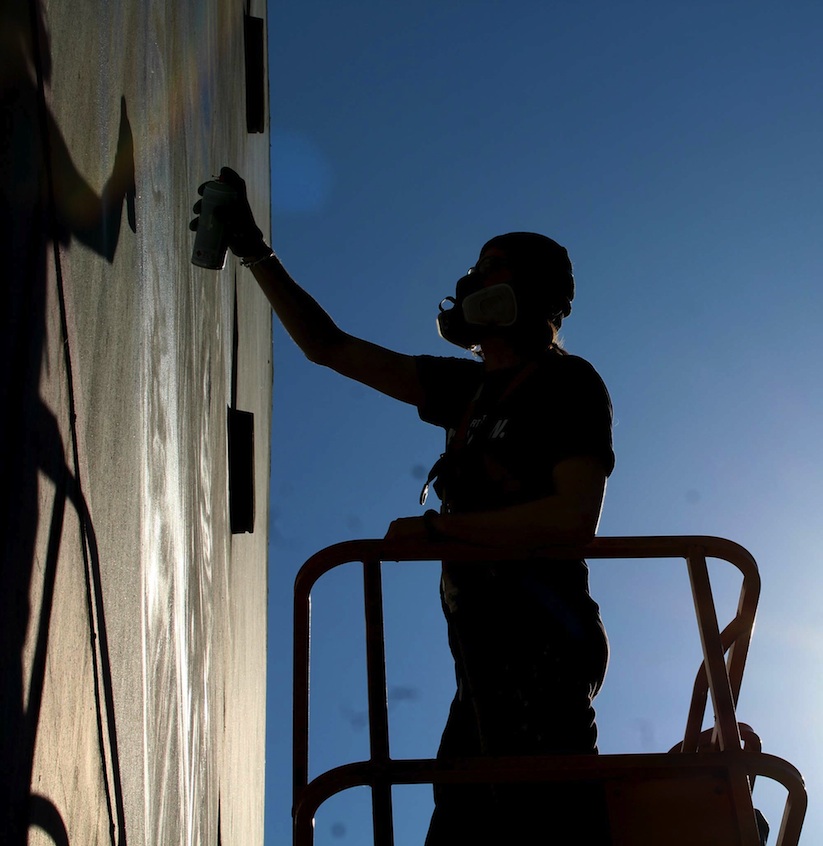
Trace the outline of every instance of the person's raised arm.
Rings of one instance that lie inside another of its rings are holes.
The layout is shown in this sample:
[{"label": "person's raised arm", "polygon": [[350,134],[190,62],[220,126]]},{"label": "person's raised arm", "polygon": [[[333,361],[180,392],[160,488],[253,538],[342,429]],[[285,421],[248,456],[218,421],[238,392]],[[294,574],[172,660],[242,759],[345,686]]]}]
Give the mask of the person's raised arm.
[{"label": "person's raised arm", "polygon": [[[238,200],[221,215],[227,230],[229,247],[251,270],[284,328],[310,361],[329,367],[343,375],[356,380],[392,397],[411,404],[419,404],[422,400],[422,390],[413,356],[398,353],[348,334],[339,328],[316,300],[297,284],[268,245],[256,224],[247,199],[245,181],[230,168],[222,168],[220,179],[237,191]],[[199,203],[194,212],[199,214]]]}]

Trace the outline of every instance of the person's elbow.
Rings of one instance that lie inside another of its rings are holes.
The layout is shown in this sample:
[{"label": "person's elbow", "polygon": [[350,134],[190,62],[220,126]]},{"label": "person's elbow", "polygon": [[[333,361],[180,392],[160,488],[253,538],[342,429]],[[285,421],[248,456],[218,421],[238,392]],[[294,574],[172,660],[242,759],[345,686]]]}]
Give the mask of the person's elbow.
[{"label": "person's elbow", "polygon": [[588,509],[583,509],[572,507],[558,509],[554,515],[554,519],[543,524],[538,533],[541,541],[547,545],[559,544],[565,546],[586,546],[594,540],[598,523],[598,515],[593,513]]},{"label": "person's elbow", "polygon": [[594,540],[599,524],[606,487],[606,476],[600,463],[596,458],[585,456],[569,458],[556,467],[554,474],[554,482],[561,504],[564,541],[578,545],[585,545]]},{"label": "person's elbow", "polygon": [[541,547],[557,545],[579,547],[588,545],[594,539],[599,521],[599,512],[591,507],[587,507],[576,501],[564,501],[555,496],[536,503],[532,516],[530,531],[521,533],[521,537],[528,537],[530,542]]},{"label": "person's elbow", "polygon": [[321,343],[312,343],[303,345],[302,350],[307,360],[312,363],[322,366],[331,366],[330,363],[333,359],[333,353],[329,346]]},{"label": "person's elbow", "polygon": [[569,522],[569,542],[575,545],[587,545],[592,542],[595,538],[599,521],[599,510],[595,511],[590,509],[581,509],[576,512]]},{"label": "person's elbow", "polygon": [[336,327],[332,327],[321,333],[315,333],[308,337],[304,338],[300,346],[307,360],[315,364],[336,369],[336,364],[342,356],[347,335]]}]

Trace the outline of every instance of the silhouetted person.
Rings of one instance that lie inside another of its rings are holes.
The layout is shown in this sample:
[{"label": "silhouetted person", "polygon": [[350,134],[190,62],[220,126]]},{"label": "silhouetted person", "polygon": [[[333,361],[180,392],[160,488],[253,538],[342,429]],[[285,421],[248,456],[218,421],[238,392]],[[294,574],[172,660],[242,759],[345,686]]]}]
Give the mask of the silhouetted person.
[{"label": "silhouetted person", "polygon": [[[45,91],[52,77],[51,53],[41,5],[35,0],[4,0],[0,7],[0,250],[0,478],[3,486],[0,561],[0,756],[0,842],[13,844],[26,842],[29,818],[28,797],[43,678],[30,678],[31,690],[23,690],[22,657],[27,635],[48,634],[48,620],[37,620],[38,626],[31,626],[29,600],[38,532],[38,489],[40,473],[55,483],[56,495],[78,502],[63,448],[69,437],[40,398],[40,382],[46,339],[47,270],[54,242],[67,246],[75,237],[111,263],[118,243],[123,204],[134,195],[133,141],[123,99],[115,160],[110,179],[99,196],[76,170],[60,130],[47,107]],[[64,501],[55,503],[49,548],[43,565],[48,577],[53,576],[60,539]],[[134,209],[131,200],[128,205],[130,222],[134,230]]]},{"label": "silhouetted person", "polygon": [[[223,215],[229,228],[231,249],[249,265],[287,331],[310,359],[417,408],[421,418],[446,430],[446,449],[428,477],[442,501],[441,511],[393,521],[386,538],[469,542],[500,548],[500,561],[468,563],[443,562],[441,595],[456,672],[457,689],[438,755],[445,758],[597,752],[592,700],[603,682],[609,650],[598,607],[588,593],[588,568],[583,560],[506,561],[506,549],[588,543],[596,533],[607,477],[615,465],[611,439],[611,404],[604,384],[589,363],[560,349],[556,332],[571,309],[575,280],[566,250],[545,236],[517,231],[488,240],[470,272],[458,281],[450,308],[441,311],[438,322],[443,338],[475,353],[478,360],[402,355],[344,333],[308,294],[294,282],[261,236],[246,201],[245,183],[232,171],[224,168],[221,178],[237,189],[239,201]],[[463,844],[579,843],[594,846],[609,842],[602,797],[597,788],[567,784],[542,785],[437,785],[427,846]]]}]

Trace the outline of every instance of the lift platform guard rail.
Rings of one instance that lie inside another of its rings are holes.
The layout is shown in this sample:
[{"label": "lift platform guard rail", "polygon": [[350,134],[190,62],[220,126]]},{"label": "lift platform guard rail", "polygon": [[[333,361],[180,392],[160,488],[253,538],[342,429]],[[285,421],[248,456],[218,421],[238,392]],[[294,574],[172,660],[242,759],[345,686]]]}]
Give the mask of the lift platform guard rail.
[{"label": "lift platform guard rail", "polygon": [[[294,846],[313,845],[313,819],[318,807],[329,797],[352,786],[371,786],[375,846],[393,846],[392,784],[541,782],[583,780],[605,783],[614,846],[758,846],[762,843],[750,792],[757,774],[774,780],[785,786],[788,795],[775,846],[797,846],[808,801],[801,774],[788,762],[760,751],[759,739],[748,726],[737,722],[736,709],[760,591],[760,578],[755,561],[748,551],[730,540],[705,536],[599,538],[583,548],[555,547],[549,549],[507,551],[505,558],[682,559],[687,565],[704,659],[696,677],[682,741],[668,753],[523,757],[450,760],[416,759],[395,760],[390,758],[381,571],[382,562],[499,560],[500,549],[445,543],[370,540],[343,542],[319,551],[307,561],[296,576],[294,616],[294,794],[293,817]],[[310,592],[319,577],[340,564],[362,562],[364,581],[370,760],[339,766],[308,781]],[[736,615],[721,631],[718,624],[706,559],[723,559],[738,569],[743,576]],[[710,694],[715,716],[713,730],[701,731]]]}]

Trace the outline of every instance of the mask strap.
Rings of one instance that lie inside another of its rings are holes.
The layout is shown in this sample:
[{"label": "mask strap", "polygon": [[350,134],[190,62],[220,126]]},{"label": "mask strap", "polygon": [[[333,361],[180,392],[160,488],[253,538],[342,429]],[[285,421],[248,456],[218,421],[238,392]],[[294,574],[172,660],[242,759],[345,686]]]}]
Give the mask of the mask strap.
[{"label": "mask strap", "polygon": [[[459,426],[447,449],[433,465],[421,490],[419,501],[421,506],[425,505],[431,483],[440,475],[447,460],[466,447],[468,430],[470,422],[473,417],[477,402],[482,394],[485,382],[481,383],[466,410]],[[520,369],[497,400],[498,404],[502,402],[533,373],[538,369],[539,364],[535,361],[531,361]]]}]

